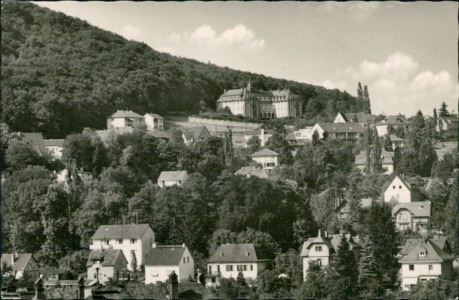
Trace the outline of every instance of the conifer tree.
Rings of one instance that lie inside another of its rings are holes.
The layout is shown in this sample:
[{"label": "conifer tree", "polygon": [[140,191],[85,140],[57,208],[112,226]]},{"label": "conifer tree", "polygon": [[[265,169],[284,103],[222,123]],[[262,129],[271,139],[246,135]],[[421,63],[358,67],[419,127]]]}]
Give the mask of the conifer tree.
[{"label": "conifer tree", "polygon": [[385,134],[384,141],[384,150],[389,152],[393,152],[394,150],[392,146],[392,142],[388,133],[386,136]]},{"label": "conifer tree", "polygon": [[372,159],[372,168],[373,172],[381,172],[382,170],[381,150],[380,138],[379,137],[377,133],[378,132],[373,132],[373,136]]},{"label": "conifer tree", "polygon": [[354,255],[350,248],[350,244],[347,240],[346,236],[343,235],[336,253],[335,261],[333,264],[333,268],[336,273],[336,286],[340,292],[334,296],[339,298],[348,299],[355,294],[358,281],[358,265]]},{"label": "conifer tree", "polygon": [[367,291],[372,294],[366,296],[376,296],[380,295],[380,289],[378,288],[378,284],[377,275],[378,271],[376,265],[374,254],[374,245],[371,239],[367,239],[364,246],[361,251],[359,263],[359,273],[358,282],[359,286],[363,291]]},{"label": "conifer tree", "polygon": [[368,124],[366,124],[365,127],[365,150],[366,156],[365,167],[365,171],[366,173],[370,173],[371,167],[371,157],[370,159],[371,154],[372,134],[372,132]]},{"label": "conifer tree", "polygon": [[450,114],[448,110],[447,109],[447,104],[444,102],[442,102],[442,103],[439,110],[439,117],[449,116]]},{"label": "conifer tree", "polygon": [[315,131],[314,129],[314,131],[312,135],[312,142],[314,146],[316,146],[320,144],[320,139],[319,134],[316,129]]}]

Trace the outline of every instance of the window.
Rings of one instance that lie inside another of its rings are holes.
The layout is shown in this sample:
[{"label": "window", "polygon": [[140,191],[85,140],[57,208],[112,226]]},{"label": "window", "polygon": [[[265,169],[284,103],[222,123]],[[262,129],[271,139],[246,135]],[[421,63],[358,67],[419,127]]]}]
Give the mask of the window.
[{"label": "window", "polygon": [[250,265],[250,271],[253,271],[253,265]]},{"label": "window", "polygon": [[393,189],[395,189],[396,188],[394,184]]},{"label": "window", "polygon": [[121,244],[123,244],[123,239],[118,239],[118,243]]},{"label": "window", "polygon": [[317,264],[318,266],[322,266],[322,259],[317,259]]},{"label": "window", "polygon": [[322,246],[315,246],[315,251],[318,252],[322,252]]},{"label": "window", "polygon": [[131,239],[130,242],[131,244],[135,244],[136,243],[136,239]]},{"label": "window", "polygon": [[426,252],[425,254],[425,251],[420,251],[419,255],[421,256],[425,256]]},{"label": "window", "polygon": [[414,265],[409,265],[409,269],[410,271],[414,271]]},{"label": "window", "polygon": [[109,240],[106,240],[106,245],[109,245]]},{"label": "window", "polygon": [[402,189],[402,186],[400,184],[399,189]]},{"label": "window", "polygon": [[246,271],[247,269],[247,265],[237,265],[237,271]]},{"label": "window", "polygon": [[189,257],[187,257],[187,263],[189,263]]},{"label": "window", "polygon": [[209,265],[209,274],[212,274],[212,267],[213,266]]},{"label": "window", "polygon": [[233,266],[231,265],[226,265],[226,271],[233,271]]},{"label": "window", "polygon": [[433,269],[433,265],[429,265],[428,269],[429,267],[429,271],[432,271]]},{"label": "window", "polygon": [[183,257],[183,263],[186,263],[186,259],[187,258]]}]

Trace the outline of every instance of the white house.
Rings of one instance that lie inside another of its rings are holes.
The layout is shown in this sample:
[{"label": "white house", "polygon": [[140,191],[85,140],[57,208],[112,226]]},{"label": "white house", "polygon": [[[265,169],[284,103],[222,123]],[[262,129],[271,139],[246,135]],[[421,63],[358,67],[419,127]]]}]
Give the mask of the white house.
[{"label": "white house", "polygon": [[313,130],[312,132],[313,126],[307,126],[307,127],[297,130],[299,131],[294,131],[293,134],[298,142],[300,143],[304,143],[308,142],[312,140],[312,138]]},{"label": "white house", "polygon": [[190,278],[194,278],[194,260],[189,250],[185,244],[181,245],[169,245],[159,246],[154,243],[145,262],[145,284],[153,284],[159,282],[165,282],[173,271],[177,274],[179,282]]},{"label": "white house", "polygon": [[358,123],[363,126],[363,125],[373,123],[375,119],[375,115],[367,114],[363,112],[353,113],[343,113],[339,112],[335,118],[333,122],[334,123]]},{"label": "white house", "polygon": [[267,142],[272,136],[273,132],[271,130],[257,129],[256,130],[248,131],[244,132],[244,148],[247,148],[249,140],[253,137],[257,137],[260,141],[260,147],[264,147]]},{"label": "white house", "polygon": [[164,171],[160,173],[160,175],[157,180],[158,186],[162,187],[176,185],[180,186],[183,182],[187,179],[188,175],[186,171]]},{"label": "white house", "polygon": [[361,246],[355,242],[350,234],[343,235],[342,233],[328,236],[327,232],[321,233],[320,229],[317,237],[310,237],[303,243],[300,255],[302,257],[303,269],[303,277],[305,282],[307,278],[307,274],[310,264],[314,262],[319,266],[328,266],[333,253],[336,253],[343,237],[344,236],[350,245],[350,249],[354,254],[358,262]]},{"label": "white house", "polygon": [[384,195],[384,202],[393,202],[402,203],[411,202],[411,188],[409,183],[402,179],[398,176],[396,176],[391,182],[385,190]]},{"label": "white house", "polygon": [[423,231],[427,230],[427,227],[430,220],[431,212],[431,201],[424,201],[422,202],[416,202],[400,203],[394,206],[392,210],[392,214],[395,220],[396,228],[402,231],[405,230],[410,229],[415,232],[418,231]]},{"label": "white house", "polygon": [[395,135],[389,135],[390,140],[392,144],[392,148],[394,151],[397,147],[399,148],[403,148],[404,146],[404,139],[400,138]]},{"label": "white house", "polygon": [[220,278],[232,278],[236,279],[239,273],[241,271],[245,279],[256,280],[261,271],[266,270],[267,264],[270,260],[263,257],[261,253],[257,251],[253,244],[223,244],[214,252],[207,262],[206,286],[214,286],[219,285]]},{"label": "white house", "polygon": [[8,267],[11,268],[12,275],[17,279],[23,278],[24,274],[32,278],[37,278],[39,275],[39,269],[40,267],[34,257],[32,253],[24,253],[20,254],[16,253],[3,253],[1,256],[1,264],[2,274],[6,274],[4,267]]},{"label": "white house", "polygon": [[48,152],[53,158],[57,159],[61,159],[63,151],[63,149],[64,139],[51,139],[47,140],[44,140],[44,143]]},{"label": "white house", "polygon": [[147,129],[150,130],[157,129],[164,130],[164,118],[157,114],[151,113],[146,113],[144,116],[144,121],[147,126]]},{"label": "white house", "polygon": [[[326,132],[329,138],[339,139],[354,142],[358,140],[359,138],[363,137],[364,132],[364,128],[358,123],[316,123],[312,129],[312,132],[317,131],[319,138],[323,138],[324,133]],[[312,138],[312,133],[310,137]]]},{"label": "white house", "polygon": [[408,239],[401,252],[401,258],[398,260],[401,265],[400,273],[402,290],[410,290],[414,285],[431,280],[439,279],[450,280],[452,276],[453,270],[452,262],[454,258],[451,252],[449,245],[445,238],[438,239]]},{"label": "white house", "polygon": [[87,269],[87,276],[88,280],[97,280],[101,283],[105,283],[111,279],[119,280],[122,276],[122,272],[127,268],[127,261],[124,255],[122,250],[116,249],[100,249],[98,250],[92,250],[89,257],[86,265]]},{"label": "white house", "polygon": [[268,149],[263,149],[259,151],[252,154],[251,156],[253,160],[262,165],[263,168],[267,170],[273,169],[279,164],[278,159],[279,161],[279,154],[275,152]]},{"label": "white house", "polygon": [[[394,163],[393,159],[394,155],[394,152],[388,152],[383,149],[382,148],[381,155],[381,159],[382,167],[384,171],[384,174],[392,174],[394,170]],[[362,150],[361,153],[355,157],[355,161],[354,165],[363,173],[365,173],[366,163],[366,153]]]},{"label": "white house", "polygon": [[144,265],[144,261],[152,245],[155,241],[155,235],[149,224],[127,224],[125,225],[101,225],[92,237],[92,243],[89,248],[92,250],[109,249],[118,249],[123,251],[123,254],[128,263],[128,269],[132,271],[133,269],[133,260],[137,262],[136,268],[140,269],[140,265]]},{"label": "white house", "polygon": [[377,132],[380,137],[384,136],[389,133],[389,126],[393,128],[394,129],[402,128],[406,132],[408,131],[411,124],[411,123],[406,120],[404,116],[398,115],[394,115],[390,116],[387,116],[385,119],[378,123],[373,126],[376,128]]},{"label": "white house", "polygon": [[114,129],[128,127],[135,127],[136,125],[143,124],[144,122],[144,117],[130,110],[129,111],[119,110],[107,118],[107,129]]},{"label": "white house", "polygon": [[457,131],[458,129],[458,119],[457,115],[455,116],[447,116],[439,117],[437,118],[436,131],[440,132],[443,131]]}]

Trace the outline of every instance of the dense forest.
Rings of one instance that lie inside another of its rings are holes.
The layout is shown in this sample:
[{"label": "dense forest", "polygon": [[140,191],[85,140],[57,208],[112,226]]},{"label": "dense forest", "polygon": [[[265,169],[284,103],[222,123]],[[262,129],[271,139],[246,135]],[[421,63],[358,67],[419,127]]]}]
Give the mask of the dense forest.
[{"label": "dense forest", "polygon": [[226,67],[220,67],[155,51],[145,44],[127,40],[116,34],[91,26],[87,22],[28,3],[9,1],[2,3],[2,89],[4,118],[11,130],[27,132],[34,131],[42,132],[46,138],[64,137],[68,134],[80,132],[86,127],[99,129],[105,127],[106,116],[118,109],[130,109],[142,114],[146,112],[165,113],[171,111],[199,112],[203,105],[209,109],[214,109],[216,101],[224,89],[242,87],[251,79],[253,86],[260,89],[272,89],[289,88],[304,99],[305,117],[310,118],[319,115],[330,117],[338,111],[361,111],[364,107],[362,100],[337,90],[328,90],[322,87],[233,70]]}]

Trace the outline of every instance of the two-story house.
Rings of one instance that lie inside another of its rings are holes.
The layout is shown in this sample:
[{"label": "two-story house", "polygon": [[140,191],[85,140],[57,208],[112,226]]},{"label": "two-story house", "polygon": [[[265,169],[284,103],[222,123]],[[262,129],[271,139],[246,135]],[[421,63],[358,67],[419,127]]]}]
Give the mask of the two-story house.
[{"label": "two-story house", "polygon": [[[383,149],[381,151],[381,159],[382,167],[384,171],[384,174],[392,174],[394,170],[394,163],[393,159],[394,155],[394,152],[388,152]],[[355,161],[354,165],[363,173],[367,172],[366,171],[366,156],[367,158],[365,151],[361,151],[361,153],[355,157]]]},{"label": "two-story house", "polygon": [[130,110],[129,111],[119,110],[107,118],[107,129],[115,129],[127,127],[136,127],[136,126],[144,123],[144,117]]},{"label": "two-story house", "polygon": [[336,253],[343,237],[344,236],[349,243],[350,249],[353,253],[357,262],[359,258],[361,246],[356,242],[354,240],[350,234],[334,234],[329,236],[326,230],[323,234],[320,229],[317,237],[310,237],[303,243],[300,255],[302,257],[303,269],[303,277],[306,282],[308,270],[311,263],[315,263],[319,266],[329,266],[332,254]]},{"label": "two-story house", "polygon": [[21,278],[25,275],[32,278],[37,278],[39,275],[39,269],[40,267],[34,257],[32,253],[24,253],[20,254],[14,253],[11,254],[5,253],[1,255],[1,262],[2,274],[6,273],[6,269],[10,268],[12,270],[8,271],[17,279]]},{"label": "two-story house", "polygon": [[397,175],[394,178],[387,187],[384,192],[384,202],[388,203],[391,202],[398,203],[402,203],[411,202],[411,188],[410,184]]},{"label": "two-story house", "polygon": [[358,123],[363,126],[366,124],[370,124],[374,122],[376,117],[373,115],[362,112],[354,113],[343,113],[339,112],[335,118],[333,122],[334,123]]},{"label": "two-story house", "polygon": [[316,131],[321,139],[326,132],[329,138],[339,139],[347,141],[354,142],[363,137],[364,132],[364,128],[358,123],[316,123],[313,128],[312,132]]},{"label": "two-story house", "polygon": [[163,187],[175,185],[181,186],[184,181],[188,178],[188,173],[185,171],[162,171],[159,176],[157,181],[158,185],[158,186]]},{"label": "two-story house", "polygon": [[133,269],[133,260],[137,263],[136,267],[138,271],[144,263],[144,261],[152,245],[155,241],[155,235],[149,224],[128,224],[124,225],[101,225],[92,237],[92,243],[89,248],[92,250],[111,249],[117,249],[122,250],[125,257],[128,263],[128,268],[131,272]]},{"label": "two-story house", "polygon": [[409,127],[411,126],[411,122],[407,121],[405,117],[400,115],[390,115],[392,116],[388,116],[380,122],[374,125],[377,131],[379,137],[380,136],[381,137],[386,135],[386,134],[390,133],[390,128],[395,129],[403,128],[404,131],[407,132],[409,131]]},{"label": "two-story house", "polygon": [[273,169],[277,166],[279,165],[279,154],[271,150],[267,149],[263,149],[261,150],[256,152],[251,155],[252,159],[256,162],[262,165],[263,169],[269,170]]},{"label": "two-story house", "polygon": [[186,145],[190,145],[196,142],[205,140],[206,139],[212,136],[206,126],[197,126],[199,127],[183,128],[182,129],[182,136],[183,140]]},{"label": "two-story house", "polygon": [[63,149],[64,139],[50,139],[48,140],[44,140],[44,143],[49,154],[55,159],[61,159],[63,151]]},{"label": "two-story house", "polygon": [[431,280],[440,279],[448,280],[452,279],[453,269],[452,261],[455,259],[451,252],[449,245],[445,238],[435,238],[433,239],[408,239],[401,251],[399,262],[401,265],[400,273],[401,281],[401,286],[403,290],[410,290],[413,285]]},{"label": "two-story house", "polygon": [[404,139],[392,134],[388,136],[390,140],[392,145],[392,149],[395,150],[397,148],[403,148],[404,146]]},{"label": "two-story house", "polygon": [[392,214],[394,218],[397,229],[402,231],[410,229],[415,232],[418,231],[426,231],[429,223],[431,214],[431,201],[424,201],[422,202],[417,202],[399,203],[394,206],[392,210]]},{"label": "two-story house", "polygon": [[164,118],[157,114],[151,113],[146,113],[144,116],[144,121],[146,125],[148,130],[158,129],[160,130],[164,130]]},{"label": "two-story house", "polygon": [[185,244],[181,245],[163,245],[159,246],[154,243],[149,253],[145,262],[145,284],[153,284],[159,282],[166,282],[172,272],[176,273],[179,281],[187,280],[194,277],[194,260],[189,250]]},{"label": "two-story house", "polygon": [[267,265],[270,260],[265,258],[265,256],[261,252],[257,250],[254,244],[223,244],[214,252],[207,262],[206,286],[214,286],[219,285],[220,278],[232,278],[236,279],[239,273],[241,271],[245,279],[256,280],[259,274],[266,269]]},{"label": "two-story house", "polygon": [[122,250],[116,249],[93,249],[90,254],[88,260],[86,264],[87,270],[87,278],[90,280],[97,280],[98,282],[103,284],[111,279],[119,280],[121,278],[123,270],[127,268],[128,263],[124,255]]}]

